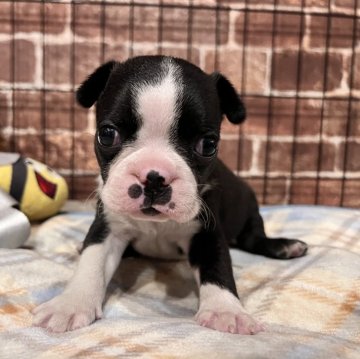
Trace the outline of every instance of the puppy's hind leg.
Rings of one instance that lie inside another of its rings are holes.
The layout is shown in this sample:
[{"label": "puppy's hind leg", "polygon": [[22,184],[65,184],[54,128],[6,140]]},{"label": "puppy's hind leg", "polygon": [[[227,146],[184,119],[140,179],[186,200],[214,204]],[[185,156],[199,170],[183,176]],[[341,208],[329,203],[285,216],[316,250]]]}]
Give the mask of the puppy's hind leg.
[{"label": "puppy's hind leg", "polygon": [[259,212],[257,210],[248,220],[243,231],[240,233],[236,239],[236,247],[243,250],[256,254],[258,254],[277,259],[289,259],[304,256],[307,251],[307,244],[304,242],[296,239],[280,238],[268,238],[265,233],[263,221]]}]

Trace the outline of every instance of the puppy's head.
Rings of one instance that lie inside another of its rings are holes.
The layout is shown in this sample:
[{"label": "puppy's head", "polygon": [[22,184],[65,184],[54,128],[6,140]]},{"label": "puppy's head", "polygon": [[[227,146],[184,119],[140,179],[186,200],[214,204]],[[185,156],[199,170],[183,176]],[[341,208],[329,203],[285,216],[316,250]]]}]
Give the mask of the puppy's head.
[{"label": "puppy's head", "polygon": [[159,56],[146,56],[131,59],[123,63],[111,61],[98,68],[79,88],[77,94],[78,102],[85,107],[90,107],[96,102],[97,131],[95,138],[95,150],[101,171],[102,183],[99,193],[106,211],[130,216],[134,218],[156,221],[162,221],[170,219],[184,223],[197,215],[201,207],[200,192],[210,173],[216,157],[221,122],[224,114],[233,123],[241,123],[245,118],[245,110],[243,105],[229,81],[219,73],[208,75],[195,66],[181,59]]}]

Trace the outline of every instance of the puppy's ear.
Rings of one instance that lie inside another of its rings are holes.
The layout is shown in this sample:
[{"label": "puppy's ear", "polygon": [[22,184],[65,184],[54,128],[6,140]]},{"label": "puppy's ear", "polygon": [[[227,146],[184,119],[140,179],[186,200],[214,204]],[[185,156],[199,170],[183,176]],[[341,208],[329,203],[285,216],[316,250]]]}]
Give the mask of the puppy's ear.
[{"label": "puppy's ear", "polygon": [[214,79],[216,84],[217,93],[219,98],[221,111],[225,114],[228,119],[231,123],[237,124],[241,123],[245,120],[246,116],[246,111],[244,105],[233,86],[227,78],[221,74],[216,72],[211,75]]},{"label": "puppy's ear", "polygon": [[115,61],[109,61],[96,69],[82,84],[78,89],[76,93],[76,97],[79,104],[86,108],[90,108],[98,99],[105,87],[112,70],[117,62]]}]

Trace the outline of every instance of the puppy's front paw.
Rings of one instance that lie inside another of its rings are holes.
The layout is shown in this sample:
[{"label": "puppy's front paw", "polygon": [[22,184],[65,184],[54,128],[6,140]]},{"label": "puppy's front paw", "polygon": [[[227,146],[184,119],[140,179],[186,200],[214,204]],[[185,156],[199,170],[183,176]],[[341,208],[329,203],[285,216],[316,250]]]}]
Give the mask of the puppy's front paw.
[{"label": "puppy's front paw", "polygon": [[195,317],[198,324],[215,330],[237,334],[255,334],[261,331],[265,330],[263,325],[251,317],[245,310],[238,298],[229,291],[214,284],[206,284],[200,286],[200,305],[199,310]]},{"label": "puppy's front paw", "polygon": [[195,318],[198,324],[202,326],[223,332],[227,332],[235,334],[242,334],[246,335],[255,334],[259,332],[264,330],[264,326],[260,323],[255,320],[249,315],[247,313],[239,311],[226,311],[204,310],[199,310]]},{"label": "puppy's front paw", "polygon": [[82,301],[78,298],[83,298],[82,296],[78,296],[66,294],[63,294],[35,308],[32,312],[34,315],[33,322],[33,326],[43,327],[49,331],[59,333],[73,330],[81,328],[90,324],[97,319],[101,318],[102,314],[101,303],[96,305],[91,301],[92,297]]}]

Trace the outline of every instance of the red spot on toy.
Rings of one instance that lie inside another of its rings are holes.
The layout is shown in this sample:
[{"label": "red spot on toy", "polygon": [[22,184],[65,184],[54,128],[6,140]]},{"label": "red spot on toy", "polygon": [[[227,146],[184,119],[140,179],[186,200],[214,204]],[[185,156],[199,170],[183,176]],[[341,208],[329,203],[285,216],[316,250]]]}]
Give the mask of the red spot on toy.
[{"label": "red spot on toy", "polygon": [[57,187],[56,184],[52,183],[51,182],[47,180],[37,172],[35,171],[36,178],[39,186],[43,193],[47,195],[49,197],[53,199],[55,198],[56,192]]}]

